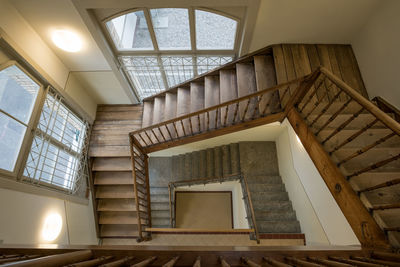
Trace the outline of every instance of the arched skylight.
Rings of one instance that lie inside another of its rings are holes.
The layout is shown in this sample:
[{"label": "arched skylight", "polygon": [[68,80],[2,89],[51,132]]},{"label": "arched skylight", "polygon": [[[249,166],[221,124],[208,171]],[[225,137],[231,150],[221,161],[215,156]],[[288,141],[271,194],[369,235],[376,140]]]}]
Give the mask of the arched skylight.
[{"label": "arched skylight", "polygon": [[157,9],[141,9],[112,18],[105,23],[106,27],[113,42],[119,60],[124,70],[138,93],[140,98],[144,98],[160,92],[231,61],[237,55],[237,21],[228,17],[207,11],[190,8],[161,8]]}]

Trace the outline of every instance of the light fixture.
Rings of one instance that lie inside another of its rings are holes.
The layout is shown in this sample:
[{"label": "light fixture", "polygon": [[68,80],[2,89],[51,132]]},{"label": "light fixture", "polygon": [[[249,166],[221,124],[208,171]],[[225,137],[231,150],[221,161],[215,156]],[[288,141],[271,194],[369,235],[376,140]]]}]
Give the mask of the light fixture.
[{"label": "light fixture", "polygon": [[50,213],[45,219],[42,231],[42,236],[45,241],[49,241],[50,242],[55,240],[59,235],[61,231],[62,227],[62,219],[59,213]]},{"label": "light fixture", "polygon": [[82,42],[79,36],[75,33],[68,30],[55,30],[52,34],[52,40],[57,47],[68,52],[77,52],[81,50],[82,46]]}]

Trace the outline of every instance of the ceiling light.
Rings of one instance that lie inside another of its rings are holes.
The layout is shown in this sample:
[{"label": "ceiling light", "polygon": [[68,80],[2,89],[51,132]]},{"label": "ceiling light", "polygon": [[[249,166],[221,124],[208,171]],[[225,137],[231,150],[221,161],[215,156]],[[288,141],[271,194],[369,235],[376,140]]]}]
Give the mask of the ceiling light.
[{"label": "ceiling light", "polygon": [[52,40],[56,46],[62,49],[63,50],[70,52],[77,52],[81,50],[82,46],[82,42],[78,35],[76,33],[66,30],[57,30],[52,33]]},{"label": "ceiling light", "polygon": [[42,236],[45,241],[52,241],[56,239],[59,235],[61,231],[62,227],[62,219],[60,214],[56,213],[53,213],[48,215],[45,219],[45,220],[42,231]]}]

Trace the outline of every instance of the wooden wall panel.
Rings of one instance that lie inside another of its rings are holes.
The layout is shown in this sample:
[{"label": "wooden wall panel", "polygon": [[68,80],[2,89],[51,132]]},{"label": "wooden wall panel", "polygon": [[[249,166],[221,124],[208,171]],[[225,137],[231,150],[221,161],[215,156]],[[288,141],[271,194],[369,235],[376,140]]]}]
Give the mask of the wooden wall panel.
[{"label": "wooden wall panel", "polygon": [[[320,44],[282,44],[273,46],[274,63],[275,65],[278,84],[286,82],[310,73],[320,65],[324,66],[345,82],[364,96],[368,98],[368,96],[352,49],[350,45],[346,45],[334,44],[330,45]],[[330,99],[337,93],[331,88],[328,95]],[[320,99],[322,96],[319,94],[316,96]],[[324,87],[330,87],[326,84],[323,84]],[[345,100],[345,96],[339,98]]]}]

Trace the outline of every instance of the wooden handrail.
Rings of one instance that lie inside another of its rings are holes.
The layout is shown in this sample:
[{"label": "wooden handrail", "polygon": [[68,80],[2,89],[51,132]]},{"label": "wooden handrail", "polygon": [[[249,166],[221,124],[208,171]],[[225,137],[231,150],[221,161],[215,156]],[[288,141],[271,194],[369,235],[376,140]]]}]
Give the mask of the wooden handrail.
[{"label": "wooden handrail", "polygon": [[382,110],[387,113],[393,113],[396,121],[400,122],[400,110],[391,104],[383,98],[379,96],[377,96],[373,98],[372,101],[376,102],[378,107]]},{"label": "wooden handrail", "polygon": [[356,91],[324,67],[320,67],[321,72],[325,75],[334,83],[344,91],[353,99],[361,105],[366,110],[376,117],[380,121],[397,134],[400,135],[400,124],[380,109],[371,102]]},{"label": "wooden handrail", "polygon": [[256,222],[254,210],[252,201],[250,191],[248,185],[247,180],[244,174],[243,176],[242,176],[245,187],[246,192],[248,201],[250,207],[249,208],[251,213],[251,217],[253,225],[255,232],[256,239],[258,244],[260,243],[260,241],[258,229]]}]

